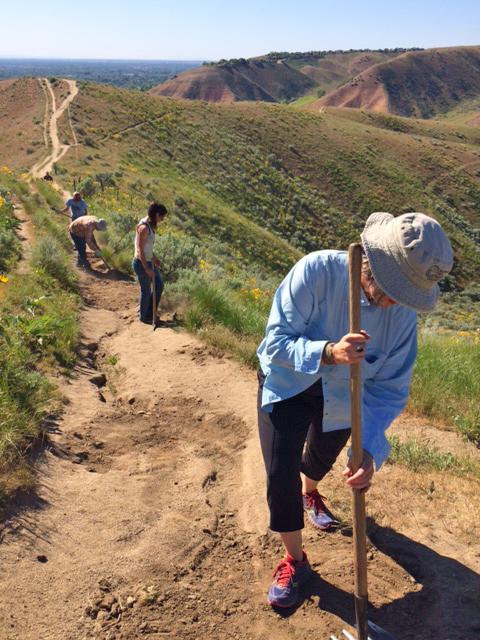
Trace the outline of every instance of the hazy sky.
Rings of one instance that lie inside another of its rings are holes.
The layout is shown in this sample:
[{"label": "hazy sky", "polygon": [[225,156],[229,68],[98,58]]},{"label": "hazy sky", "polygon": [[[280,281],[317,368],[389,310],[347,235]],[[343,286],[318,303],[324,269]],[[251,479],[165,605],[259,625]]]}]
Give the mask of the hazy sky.
[{"label": "hazy sky", "polygon": [[232,2],[225,0],[74,0],[21,0],[2,3],[1,22],[0,57],[31,57],[176,60],[217,60],[221,58],[250,57],[274,51],[298,51],[359,48],[434,47],[480,44],[480,0],[334,0],[327,2],[323,0],[244,0]]}]

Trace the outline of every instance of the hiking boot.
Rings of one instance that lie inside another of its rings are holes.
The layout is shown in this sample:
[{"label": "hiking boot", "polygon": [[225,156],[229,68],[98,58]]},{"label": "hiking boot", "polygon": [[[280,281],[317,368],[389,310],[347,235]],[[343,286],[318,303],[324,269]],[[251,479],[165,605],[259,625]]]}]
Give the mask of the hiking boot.
[{"label": "hiking boot", "polygon": [[309,493],[302,493],[304,510],[307,514],[308,520],[313,527],[320,530],[327,530],[333,525],[335,521],[332,513],[327,508],[324,503],[325,497],[321,496],[316,489]]},{"label": "hiking boot", "polygon": [[276,578],[270,587],[268,594],[268,603],[273,606],[284,607],[291,607],[297,602],[299,595],[299,588],[308,580],[312,573],[305,551],[303,551],[303,561],[297,561],[291,556],[287,554],[284,560],[278,566],[273,575]]}]

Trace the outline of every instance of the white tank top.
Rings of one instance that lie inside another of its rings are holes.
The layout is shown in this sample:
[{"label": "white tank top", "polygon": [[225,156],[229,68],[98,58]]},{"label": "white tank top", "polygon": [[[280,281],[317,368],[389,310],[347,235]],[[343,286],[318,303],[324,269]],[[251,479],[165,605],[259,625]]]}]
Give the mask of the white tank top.
[{"label": "white tank top", "polygon": [[139,231],[141,227],[145,225],[148,229],[148,235],[145,242],[144,247],[144,255],[147,262],[151,262],[153,255],[153,247],[155,239],[155,233],[151,227],[148,221],[148,217],[141,220],[137,227],[135,239],[135,258],[140,259],[139,240]]}]

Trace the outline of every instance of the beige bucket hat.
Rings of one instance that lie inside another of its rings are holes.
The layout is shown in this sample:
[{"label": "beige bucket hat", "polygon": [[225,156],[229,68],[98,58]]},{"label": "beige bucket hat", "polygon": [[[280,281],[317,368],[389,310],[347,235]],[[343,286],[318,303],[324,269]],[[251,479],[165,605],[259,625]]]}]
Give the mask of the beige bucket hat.
[{"label": "beige bucket hat", "polygon": [[447,236],[438,222],[432,218],[421,213],[407,213],[397,217],[385,212],[377,212],[370,215],[361,236],[362,241],[374,278],[384,293],[401,305],[419,312],[427,312],[435,309],[439,293],[438,282],[451,271],[453,263],[453,251]]},{"label": "beige bucket hat", "polygon": [[107,227],[107,223],[105,219],[98,219],[96,223],[97,230],[100,231],[106,231]]}]

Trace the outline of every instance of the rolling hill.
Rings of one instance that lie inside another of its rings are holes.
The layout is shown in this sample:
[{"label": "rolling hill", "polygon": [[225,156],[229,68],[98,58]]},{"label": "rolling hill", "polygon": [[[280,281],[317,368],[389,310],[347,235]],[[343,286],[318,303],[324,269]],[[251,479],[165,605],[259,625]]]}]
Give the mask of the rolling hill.
[{"label": "rolling hill", "polygon": [[[423,211],[441,220],[450,235],[459,259],[445,286],[461,291],[480,276],[479,230],[480,224],[480,130],[470,124],[471,112],[427,121],[344,108],[329,108],[323,115],[283,105],[251,102],[220,104],[167,98],[90,83],[78,83],[79,93],[58,124],[59,139],[74,146],[57,164],[57,178],[69,191],[76,187],[91,191],[87,199],[92,213],[105,211],[100,196],[99,174],[111,176],[117,193],[109,202],[115,213],[116,199],[127,197],[138,216],[147,201],[156,198],[167,203],[170,210],[169,225],[205,249],[222,268],[241,269],[277,280],[303,253],[321,248],[342,248],[355,239],[369,214],[374,211]],[[8,84],[9,98],[16,106],[16,121],[29,120],[41,136],[41,127],[34,124],[40,117],[44,97],[37,79],[26,79]],[[3,162],[20,172],[29,168],[32,157],[19,153],[17,144],[5,149]],[[24,96],[36,94],[40,103],[34,109]],[[126,256],[132,249],[126,244]]]},{"label": "rolling hill", "polygon": [[[99,171],[114,173],[117,183],[137,184],[136,191],[173,203],[177,197],[187,204],[176,206],[173,221],[199,241],[215,247],[216,256],[228,261],[233,250],[239,265],[254,265],[266,273],[284,272],[300,253],[323,247],[339,248],[354,239],[370,212],[378,210],[397,212],[417,210],[432,214],[445,224],[462,259],[456,266],[453,278],[459,286],[466,286],[479,271],[480,190],[477,173],[480,169],[480,132],[476,128],[456,122],[421,121],[351,109],[329,109],[327,114],[320,115],[282,105],[249,102],[221,104],[170,99],[87,83],[82,85],[70,111],[75,130],[85,132],[75,152],[67,154],[61,162],[65,183]],[[68,136],[69,124],[66,118],[60,125],[61,136]]]},{"label": "rolling hill", "polygon": [[[318,52],[290,54],[270,54],[246,60],[242,59],[223,61],[183,73],[151,90],[153,94],[179,98],[205,100],[211,102],[227,102],[259,100],[269,102],[277,102],[297,98],[306,94],[317,96],[333,90],[369,67],[400,55],[405,50],[379,51],[365,51],[346,52]],[[305,75],[310,81],[305,82]]]},{"label": "rolling hill", "polygon": [[337,106],[367,109],[409,117],[430,118],[438,114],[448,112],[461,102],[475,99],[480,93],[480,47],[453,47],[449,48],[407,52],[389,61],[369,67],[343,86],[309,105],[308,109],[317,110],[323,106]]},{"label": "rolling hill", "polygon": [[203,100],[210,102],[220,102],[253,101],[276,102],[290,99],[304,94],[316,86],[315,81],[281,61],[275,62],[255,61],[245,61],[230,65],[214,66],[206,66],[186,72],[150,90],[150,94],[170,97]]},{"label": "rolling hill", "polygon": [[317,60],[313,59],[310,64],[298,67],[298,62],[295,60],[288,60],[290,64],[315,81],[318,90],[328,93],[334,90],[340,85],[364,71],[372,66],[392,59],[399,55],[398,53],[372,52],[359,52],[336,54],[331,54]]}]

